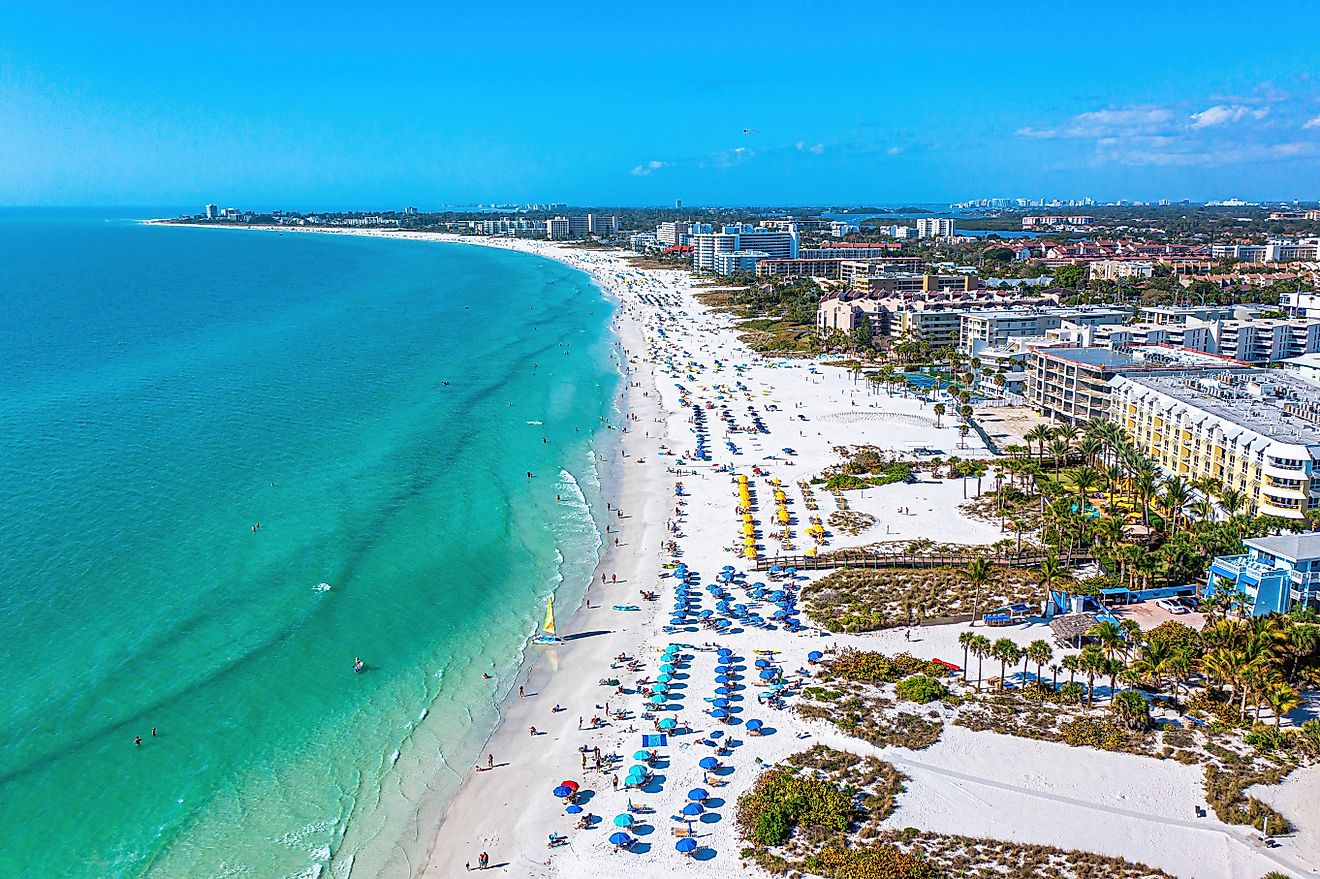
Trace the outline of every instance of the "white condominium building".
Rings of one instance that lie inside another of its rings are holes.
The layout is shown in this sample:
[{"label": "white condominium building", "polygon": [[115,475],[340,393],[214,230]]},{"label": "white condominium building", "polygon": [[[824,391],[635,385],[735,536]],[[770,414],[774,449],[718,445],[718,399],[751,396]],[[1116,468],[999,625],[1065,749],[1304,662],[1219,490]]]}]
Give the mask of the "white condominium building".
[{"label": "white condominium building", "polygon": [[943,218],[918,218],[916,222],[916,227],[919,238],[932,238],[951,237],[955,235],[955,225],[953,219]]},{"label": "white condominium building", "polygon": [[1110,417],[1126,431],[1137,449],[1157,461],[1167,472],[1189,478],[1210,477],[1245,494],[1251,512],[1290,518],[1302,518],[1307,510],[1320,508],[1320,387],[1299,377],[1276,370],[1247,369],[1191,376],[1120,375],[1113,380]]},{"label": "white condominium building", "polygon": [[[719,233],[693,234],[690,242],[693,247],[693,267],[694,271],[719,272],[716,256],[720,254],[732,254],[739,251],[756,251],[765,255],[754,259],[797,259],[799,255],[799,239],[796,231],[775,231],[747,224],[734,224],[723,228]],[[740,262],[740,270],[744,270]]]}]

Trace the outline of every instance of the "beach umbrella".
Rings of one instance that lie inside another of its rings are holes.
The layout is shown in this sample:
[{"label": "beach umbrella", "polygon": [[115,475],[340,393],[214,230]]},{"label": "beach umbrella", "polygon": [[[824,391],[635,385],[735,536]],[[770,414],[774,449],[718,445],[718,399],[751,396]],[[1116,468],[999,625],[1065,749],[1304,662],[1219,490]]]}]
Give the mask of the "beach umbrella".
[{"label": "beach umbrella", "polygon": [[765,659],[756,659],[754,665],[758,668],[765,668],[770,665],[769,661]]},{"label": "beach umbrella", "polygon": [[717,656],[722,657],[727,657],[732,655],[732,650],[726,647],[722,647],[717,650]]},{"label": "beach umbrella", "polygon": [[660,672],[666,674],[672,674],[675,670],[675,666],[669,663],[664,663],[659,668]]},{"label": "beach umbrella", "polygon": [[762,721],[758,719],[749,719],[745,725],[747,729],[752,731],[761,729],[763,725]]},{"label": "beach umbrella", "polygon": [[711,712],[712,717],[719,718],[723,718],[727,716],[728,712],[724,709],[716,709]]},{"label": "beach umbrella", "polygon": [[807,657],[809,661],[818,661],[823,658],[823,654],[819,651],[810,651]]},{"label": "beach umbrella", "polygon": [[657,680],[659,683],[666,684],[670,683],[673,679],[673,676],[668,674],[662,674],[658,676]]},{"label": "beach umbrella", "polygon": [[727,619],[722,618],[715,621],[715,625],[719,628],[723,628],[727,627],[731,625],[731,621]]},{"label": "beach umbrella", "polygon": [[560,785],[553,789],[552,794],[557,798],[565,798],[573,795],[574,791],[570,788],[564,785]]},{"label": "beach umbrella", "polygon": [[634,759],[639,760],[648,761],[653,758],[651,752],[643,749],[634,753]]},{"label": "beach umbrella", "polygon": [[566,807],[565,812],[568,814],[579,814],[583,811],[583,807],[577,804],[573,804]]},{"label": "beach umbrella", "polygon": [[666,697],[662,694],[655,694],[650,699],[651,704],[656,705],[663,705],[666,701]]},{"label": "beach umbrella", "polygon": [[664,718],[659,723],[660,729],[672,729],[676,727],[677,723],[676,718]]},{"label": "beach umbrella", "polygon": [[570,789],[570,791],[576,793],[579,789],[579,785],[577,782],[570,780],[561,781],[560,786]]},{"label": "beach umbrella", "polygon": [[678,839],[675,847],[678,852],[685,854],[689,854],[695,851],[697,847],[696,840],[689,838]]},{"label": "beach umbrella", "polygon": [[729,700],[725,698],[716,698],[712,704],[717,708],[727,708],[729,705]]},{"label": "beach umbrella", "polygon": [[687,622],[686,617],[676,616],[671,618],[671,625],[682,625]]},{"label": "beach umbrella", "polygon": [[701,814],[706,810],[704,808],[700,803],[692,802],[685,805],[682,809],[682,814],[690,816],[697,816]]},{"label": "beach umbrella", "polygon": [[763,680],[772,680],[776,677],[776,673],[773,670],[767,669],[760,672],[759,678]]},{"label": "beach umbrella", "polygon": [[723,566],[721,570],[724,572],[733,572],[735,569],[732,565]]},{"label": "beach umbrella", "polygon": [[712,770],[718,768],[720,764],[716,758],[712,757],[704,757],[699,762],[699,767],[704,770]]},{"label": "beach umbrella", "polygon": [[716,677],[716,682],[720,684],[728,684],[733,680],[727,675],[721,675]]},{"label": "beach umbrella", "polygon": [[698,616],[703,619],[707,619],[714,615],[714,612],[710,610],[704,610],[700,612],[699,611]]},{"label": "beach umbrella", "polygon": [[616,832],[610,836],[609,841],[616,846],[625,846],[631,843],[631,839],[626,833],[620,832]]},{"label": "beach umbrella", "polygon": [[714,692],[718,696],[727,696],[732,692],[730,688],[722,686],[716,688]]},{"label": "beach umbrella", "polygon": [[613,819],[614,825],[618,827],[630,827],[633,823],[633,817],[629,814],[625,813],[621,813]]},{"label": "beach umbrella", "polygon": [[653,693],[659,694],[663,694],[667,692],[669,688],[667,684],[661,683],[656,683],[652,688]]},{"label": "beach umbrella", "polygon": [[696,788],[689,791],[687,796],[689,800],[700,802],[706,800],[709,796],[708,792],[704,789],[700,788]]}]

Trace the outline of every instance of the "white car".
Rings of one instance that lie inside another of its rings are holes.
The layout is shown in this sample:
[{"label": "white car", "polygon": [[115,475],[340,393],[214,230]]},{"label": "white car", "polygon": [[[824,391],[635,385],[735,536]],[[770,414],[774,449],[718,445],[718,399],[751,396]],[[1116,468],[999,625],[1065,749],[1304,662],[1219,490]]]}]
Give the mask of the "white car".
[{"label": "white car", "polygon": [[1156,606],[1164,610],[1173,614],[1183,614],[1188,613],[1188,609],[1176,598],[1168,598],[1164,599],[1160,599],[1156,601]]}]

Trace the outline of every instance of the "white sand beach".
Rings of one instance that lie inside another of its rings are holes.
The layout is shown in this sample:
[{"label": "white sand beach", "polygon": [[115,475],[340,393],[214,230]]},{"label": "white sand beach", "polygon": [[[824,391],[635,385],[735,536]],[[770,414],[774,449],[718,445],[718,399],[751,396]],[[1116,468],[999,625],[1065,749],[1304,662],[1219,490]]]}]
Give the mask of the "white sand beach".
[{"label": "white sand beach", "polygon": [[[1256,879],[1272,869],[1301,877],[1319,871],[1313,826],[1275,849],[1265,848],[1250,830],[1196,815],[1204,804],[1199,767],[968,730],[947,724],[941,742],[923,752],[873,748],[828,725],[761,704],[754,660],[765,655],[788,676],[806,668],[808,651],[851,646],[961,662],[960,626],[936,626],[855,637],[746,626],[719,635],[703,629],[666,633],[676,580],[663,565],[676,559],[700,575],[701,607],[713,607],[703,587],[728,565],[772,589],[784,586],[753,570],[743,551],[734,474],[747,475],[756,495],[758,523],[774,516],[771,478],[778,478],[799,521],[790,531],[795,553],[811,546],[799,483],[838,461],[834,447],[867,444],[906,453],[923,446],[948,456],[989,457],[974,433],[962,450],[953,418],[938,428],[928,406],[915,399],[870,392],[841,369],[804,361],[766,361],[738,342],[728,319],[701,306],[682,272],[633,269],[619,252],[580,249],[527,240],[475,239],[420,233],[344,230],[351,234],[452,241],[525,250],[582,268],[620,304],[616,326],[629,363],[623,411],[632,415],[622,442],[616,516],[606,537],[607,550],[584,608],[559,625],[565,644],[534,648],[522,682],[526,696],[504,705],[503,722],[485,748],[494,768],[471,772],[414,875],[438,879],[461,876],[487,852],[493,873],[511,876],[732,877],[760,872],[740,859],[734,805],[759,770],[817,742],[891,761],[909,777],[890,825],[1086,850],[1146,863],[1187,879]],[[876,524],[854,537],[835,535],[831,549],[887,540],[987,544],[1010,536],[958,512],[965,493],[975,494],[976,480],[891,485],[848,494],[850,507],[876,517]],[[674,717],[693,732],[669,736],[644,786],[624,790],[625,773],[656,724],[640,716],[650,705],[635,683],[658,678],[661,650],[671,643],[684,644],[661,717]],[[729,696],[734,723],[722,725],[708,714],[717,684],[715,642],[730,649],[741,672]],[[675,851],[674,820],[696,786],[709,789],[706,810],[691,823],[699,849],[691,857]],[[585,830],[552,792],[565,779],[578,783],[581,808],[600,820]],[[700,743],[714,729],[735,743],[713,776],[699,767],[716,749]],[[630,803],[653,811],[633,812],[632,851],[616,851],[609,839]],[[703,408],[711,461],[694,460],[693,405]],[[1048,634],[1043,625],[1002,630],[1021,645]],[[596,749],[621,757],[601,772],[592,768]],[[822,516],[834,510],[834,500],[822,488],[815,490]],[[762,537],[759,556],[776,555],[780,546]],[[750,719],[762,721],[765,735],[747,734]],[[638,660],[637,672],[613,659],[621,654]],[[659,594],[655,602],[640,599],[642,589]],[[1315,809],[1293,820],[1317,822]],[[769,432],[753,432],[753,413]],[[564,836],[565,844],[549,847],[551,834]],[[625,692],[598,682],[617,679]]]}]

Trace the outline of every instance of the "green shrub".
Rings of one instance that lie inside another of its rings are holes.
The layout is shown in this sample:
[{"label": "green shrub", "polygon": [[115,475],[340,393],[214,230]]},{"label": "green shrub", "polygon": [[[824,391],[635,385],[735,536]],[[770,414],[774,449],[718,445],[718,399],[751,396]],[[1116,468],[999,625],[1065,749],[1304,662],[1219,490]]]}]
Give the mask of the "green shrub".
[{"label": "green shrub", "polygon": [[916,703],[923,704],[943,699],[949,695],[949,690],[938,680],[919,673],[898,682],[896,690],[899,698]]},{"label": "green shrub", "polygon": [[829,847],[806,859],[805,866],[811,872],[830,879],[933,879],[937,875],[931,866],[924,861],[891,846],[880,845],[861,848],[849,848]]},{"label": "green shrub", "polygon": [[762,846],[783,845],[798,827],[804,826],[832,832],[847,830],[857,816],[857,811],[848,795],[833,784],[809,775],[800,775],[788,769],[775,769],[762,774],[751,789],[738,800],[738,825],[748,840]]},{"label": "green shrub", "polygon": [[1262,724],[1255,727],[1243,737],[1244,741],[1255,749],[1258,753],[1265,754],[1290,748],[1292,744],[1291,737],[1283,731]]}]

